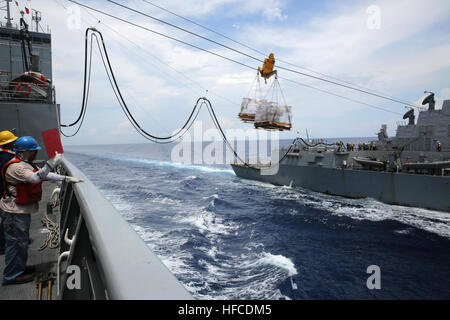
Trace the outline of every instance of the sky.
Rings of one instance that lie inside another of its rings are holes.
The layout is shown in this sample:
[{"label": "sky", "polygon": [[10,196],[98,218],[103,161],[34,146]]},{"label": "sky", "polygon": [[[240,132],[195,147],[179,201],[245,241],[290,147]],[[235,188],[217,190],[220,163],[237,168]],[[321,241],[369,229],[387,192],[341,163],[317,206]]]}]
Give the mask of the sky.
[{"label": "sky", "polygon": [[[282,66],[320,77],[319,73],[405,101],[420,104],[426,90],[436,93],[438,109],[443,99],[450,99],[450,4],[448,0],[347,1],[251,0],[147,0],[155,4],[211,29],[245,45],[238,44],[164,11],[142,0],[119,2],[139,11],[187,29],[262,60],[264,56],[248,48],[267,54],[273,52],[277,61],[275,67]],[[66,0],[20,0],[19,7],[41,10],[42,14],[41,27],[51,29],[52,39],[53,82],[56,88],[57,103],[61,105],[61,123],[72,123],[78,116],[82,100],[84,57],[84,31],[89,26],[93,26],[102,32],[115,74],[126,101],[142,128],[155,135],[166,136],[183,125],[199,97],[206,96],[211,102],[224,129],[251,129],[252,125],[241,122],[237,117],[242,99],[248,96],[260,62],[105,1],[78,0],[79,2],[251,66],[254,70],[78,6]],[[308,134],[314,138],[375,136],[382,124],[387,124],[389,136],[394,136],[397,125],[406,111],[405,105],[361,93],[281,69],[278,73],[280,85],[287,104],[292,106],[292,131],[279,133],[283,140]],[[148,142],[133,129],[116,100],[105,73],[98,49],[94,45],[90,94],[86,118],[78,134],[71,138],[63,138],[63,145],[76,145]],[[284,78],[392,111],[387,112],[293,83]],[[199,116],[203,130],[212,129],[213,125],[205,108]],[[272,77],[267,85],[262,82],[262,95],[269,89]],[[75,129],[68,128],[65,132],[70,135]]]}]

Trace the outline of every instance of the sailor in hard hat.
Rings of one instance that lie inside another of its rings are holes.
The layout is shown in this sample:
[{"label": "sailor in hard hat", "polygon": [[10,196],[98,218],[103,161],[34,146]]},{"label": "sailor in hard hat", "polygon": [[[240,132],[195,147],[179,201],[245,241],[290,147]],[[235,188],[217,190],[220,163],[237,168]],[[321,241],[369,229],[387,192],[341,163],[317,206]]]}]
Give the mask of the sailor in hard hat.
[{"label": "sailor in hard hat", "polygon": [[[12,151],[15,141],[19,138],[9,131],[0,131],[0,168],[6,163],[12,159],[16,154]],[[4,234],[3,227],[3,219],[1,219],[0,226],[0,255],[4,254],[5,248]],[[0,195],[4,194],[3,193],[3,185],[2,180],[0,174]]]},{"label": "sailor in hard hat", "polygon": [[0,200],[0,208],[4,222],[5,248],[5,268],[3,274],[3,285],[25,283],[33,280],[34,266],[26,266],[28,255],[29,230],[31,219],[31,214],[37,212],[39,207],[38,204],[41,199],[42,193],[42,181],[46,180],[59,181],[65,180],[69,182],[82,182],[83,180],[77,178],[64,176],[50,172],[62,161],[62,155],[58,154],[53,158],[47,161],[44,167],[39,169],[33,162],[36,158],[37,152],[41,149],[35,139],[29,136],[25,136],[17,139],[13,150],[16,152],[16,156],[5,164],[1,169],[2,177],[6,188]]},{"label": "sailor in hard hat", "polygon": [[436,146],[436,151],[441,152],[442,146],[441,142],[439,141],[437,141]]}]

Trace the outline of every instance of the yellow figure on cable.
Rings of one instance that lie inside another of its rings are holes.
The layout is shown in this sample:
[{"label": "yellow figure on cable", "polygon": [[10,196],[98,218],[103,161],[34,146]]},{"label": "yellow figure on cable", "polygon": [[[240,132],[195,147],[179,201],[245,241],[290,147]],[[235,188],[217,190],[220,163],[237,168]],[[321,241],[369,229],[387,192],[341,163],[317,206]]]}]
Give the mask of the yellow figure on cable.
[{"label": "yellow figure on cable", "polygon": [[267,79],[271,77],[272,75],[277,74],[277,70],[273,70],[275,63],[274,53],[270,53],[269,58],[266,58],[262,67],[258,67],[258,71],[260,72],[261,77],[263,77],[264,78],[266,83],[267,83]]}]

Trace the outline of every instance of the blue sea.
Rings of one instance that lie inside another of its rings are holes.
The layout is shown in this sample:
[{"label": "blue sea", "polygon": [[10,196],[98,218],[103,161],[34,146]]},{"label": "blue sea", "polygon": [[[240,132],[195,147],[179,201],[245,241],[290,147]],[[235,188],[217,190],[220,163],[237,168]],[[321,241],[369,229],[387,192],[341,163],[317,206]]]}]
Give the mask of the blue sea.
[{"label": "blue sea", "polygon": [[[193,296],[200,299],[450,299],[450,214],[422,209],[388,205],[371,199],[350,199],[322,194],[299,188],[281,187],[259,182],[242,179],[236,176],[229,165],[185,164],[171,162],[171,155],[174,145],[161,145],[149,143],[133,145],[65,146],[65,157],[85,173],[88,178],[118,210],[123,217]],[[368,266],[379,266],[378,289],[368,289],[367,282],[374,272],[368,272]]]}]

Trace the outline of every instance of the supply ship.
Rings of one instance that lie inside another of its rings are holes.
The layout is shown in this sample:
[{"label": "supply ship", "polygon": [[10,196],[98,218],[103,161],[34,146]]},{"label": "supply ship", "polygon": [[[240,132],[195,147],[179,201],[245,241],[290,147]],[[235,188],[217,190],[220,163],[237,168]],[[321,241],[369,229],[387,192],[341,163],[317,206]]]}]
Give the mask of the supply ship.
[{"label": "supply ship", "polygon": [[362,198],[369,197],[390,204],[424,208],[442,211],[450,211],[450,100],[443,101],[442,109],[437,110],[434,93],[426,94],[419,112],[417,123],[415,122],[414,109],[409,110],[402,118],[409,122],[399,123],[395,137],[389,138],[387,132],[387,126],[383,125],[378,134],[378,140],[356,146],[352,144],[316,142],[309,141],[299,138],[294,140],[289,148],[281,148],[273,154],[271,163],[234,163],[232,167],[237,176],[247,179],[257,180],[279,185],[304,188],[323,193],[351,198]]},{"label": "supply ship", "polygon": [[[105,198],[81,171],[65,159],[58,173],[83,178],[84,182],[76,184],[45,182],[39,212],[32,215],[28,263],[36,266],[35,281],[19,285],[1,286],[0,299],[43,299],[176,299],[189,300],[193,298],[188,292]],[[10,1],[6,1],[6,22],[0,22],[0,131],[9,130],[17,136],[33,136],[42,148],[38,153],[36,164],[43,165],[45,161],[64,151],[60,138],[60,106],[57,102],[55,85],[52,80],[52,38],[49,32],[40,32],[41,12],[33,11],[33,19],[36,23],[35,31],[31,31],[22,16],[19,24],[13,24],[10,14]],[[0,270],[4,269],[4,256],[0,257]]]}]

